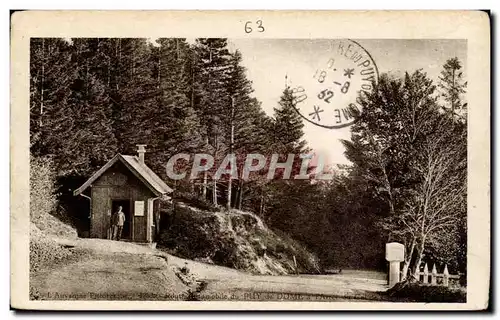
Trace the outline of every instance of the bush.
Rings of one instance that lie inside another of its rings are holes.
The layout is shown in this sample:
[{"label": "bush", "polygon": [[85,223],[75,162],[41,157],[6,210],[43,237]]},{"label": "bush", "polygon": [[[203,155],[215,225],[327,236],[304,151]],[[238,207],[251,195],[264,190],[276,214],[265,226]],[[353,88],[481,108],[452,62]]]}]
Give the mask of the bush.
[{"label": "bush", "polygon": [[195,207],[206,211],[215,212],[219,210],[219,208],[212,203],[204,199],[200,198],[196,195],[186,192],[176,192],[174,195],[174,200],[187,204],[187,205]]},{"label": "bush", "polygon": [[[256,273],[274,274],[295,273],[293,259],[295,255],[299,272],[315,273],[319,271],[317,258],[298,243],[288,238],[282,238],[276,235],[272,230],[268,229],[258,217],[253,214],[236,210],[217,212],[205,211],[178,203],[173,213],[168,217],[169,223],[165,229],[161,230],[158,248],[163,248],[175,255],[194,260],[211,262],[220,265]],[[163,219],[168,219],[164,215]]]},{"label": "bush", "polygon": [[187,258],[192,259],[196,257],[202,258],[207,257],[214,253],[216,248],[218,247],[216,243],[217,239],[218,222],[215,216],[202,211],[192,213],[189,207],[177,204],[174,212],[170,218],[170,224],[166,230],[162,230],[158,244],[170,250],[175,254],[178,253]]},{"label": "bush", "polygon": [[301,273],[313,273],[315,274],[323,272],[322,268],[316,255],[315,255],[308,250],[300,243],[281,231],[277,230],[273,231],[277,234],[276,238],[282,240],[277,243],[273,251],[277,253],[289,255],[292,260],[294,255],[297,263],[298,271]]},{"label": "bush", "polygon": [[30,224],[30,241],[29,245],[30,249],[30,255],[29,259],[30,265],[30,271],[38,271],[41,267],[45,266],[49,266],[62,260],[67,258],[72,254],[69,250],[59,245],[51,239],[46,237],[34,224]]},{"label": "bush", "polygon": [[391,297],[413,302],[451,302],[466,303],[466,290],[463,288],[450,288],[442,286],[436,286],[426,285],[419,283],[398,283],[385,293]]},{"label": "bush", "polygon": [[39,240],[41,239],[33,240],[33,238],[30,242],[30,271],[38,271],[41,267],[56,263],[63,260],[67,258],[71,255],[70,251],[66,249],[52,241],[48,240]]},{"label": "bush", "polygon": [[43,158],[31,157],[30,162],[30,220],[42,231],[59,236],[72,238],[77,237],[77,231],[71,226],[71,222],[68,217],[68,213],[61,208],[59,215],[56,211],[58,204],[55,183],[55,174],[52,168],[53,162],[48,158]]},{"label": "bush", "polygon": [[50,214],[54,212],[56,208],[57,202],[55,191],[55,174],[52,168],[54,163],[48,158],[39,158],[31,156],[30,161],[30,217],[32,222],[38,224],[45,214]]}]

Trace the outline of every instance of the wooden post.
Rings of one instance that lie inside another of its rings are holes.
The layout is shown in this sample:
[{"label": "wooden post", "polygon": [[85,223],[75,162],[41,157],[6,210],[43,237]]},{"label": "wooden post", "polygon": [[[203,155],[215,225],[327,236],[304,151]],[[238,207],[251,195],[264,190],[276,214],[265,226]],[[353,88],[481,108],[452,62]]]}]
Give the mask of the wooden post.
[{"label": "wooden post", "polygon": [[428,280],[429,272],[427,263],[426,262],[424,267],[423,274],[423,283],[426,284],[428,283]]},{"label": "wooden post", "polygon": [[436,265],[434,264],[432,269],[431,278],[431,285],[436,285],[437,283],[437,272]]},{"label": "wooden post", "polygon": [[447,266],[446,264],[443,272],[443,286],[448,287],[449,285],[449,272]]}]

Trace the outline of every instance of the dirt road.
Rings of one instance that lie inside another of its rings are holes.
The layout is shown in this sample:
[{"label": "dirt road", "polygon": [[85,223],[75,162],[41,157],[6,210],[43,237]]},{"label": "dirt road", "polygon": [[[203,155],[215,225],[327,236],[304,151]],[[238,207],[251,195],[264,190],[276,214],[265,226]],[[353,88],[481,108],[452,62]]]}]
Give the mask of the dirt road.
[{"label": "dirt road", "polygon": [[[271,276],[253,275],[232,269],[179,258],[151,248],[130,243],[96,239],[54,239],[64,246],[84,249],[93,253],[80,260],[35,273],[31,276],[32,286],[37,288],[39,296],[44,299],[54,299],[137,300],[257,300],[261,301],[280,300],[311,300],[342,301],[354,299],[361,300],[377,300],[380,296],[375,292],[386,290],[385,279],[379,274],[345,270],[340,275],[309,275]],[[178,271],[182,268],[189,271],[182,274]]]},{"label": "dirt road", "polygon": [[90,253],[80,258],[72,259],[67,263],[62,263],[50,268],[45,268],[32,274],[30,278],[31,287],[36,288],[39,299],[70,300],[185,300],[189,292],[190,287],[185,284],[176,276],[175,271],[167,262],[165,258],[157,255],[151,249],[133,244],[97,239],[79,239],[75,240],[61,239],[54,239],[64,246],[75,249],[83,249]]}]

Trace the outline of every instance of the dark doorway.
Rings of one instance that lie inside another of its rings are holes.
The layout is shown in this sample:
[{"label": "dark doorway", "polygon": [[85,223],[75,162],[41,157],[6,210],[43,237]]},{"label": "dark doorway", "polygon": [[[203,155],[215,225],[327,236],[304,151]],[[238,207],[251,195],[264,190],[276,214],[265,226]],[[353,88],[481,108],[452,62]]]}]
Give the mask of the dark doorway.
[{"label": "dark doorway", "polygon": [[124,239],[131,240],[131,218],[130,201],[128,200],[112,200],[112,214],[114,214],[118,211],[118,207],[121,206],[123,211],[125,215],[125,220],[122,233],[121,239]]}]

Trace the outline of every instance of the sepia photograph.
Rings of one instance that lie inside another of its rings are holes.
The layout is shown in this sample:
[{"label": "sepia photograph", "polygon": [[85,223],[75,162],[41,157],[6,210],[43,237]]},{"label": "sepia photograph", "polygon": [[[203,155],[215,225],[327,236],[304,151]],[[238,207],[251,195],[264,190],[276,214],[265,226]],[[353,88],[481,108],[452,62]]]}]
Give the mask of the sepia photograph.
[{"label": "sepia photograph", "polygon": [[[386,307],[418,303],[467,306],[472,293],[467,289],[477,276],[489,280],[489,249],[474,256],[486,257],[482,276],[471,265],[471,207],[471,168],[481,169],[469,154],[489,137],[470,129],[475,112],[486,109],[484,126],[489,131],[489,106],[477,108],[469,83],[475,80],[468,37],[382,37],[368,33],[328,37],[274,36],[271,23],[264,17],[244,20],[240,31],[223,36],[207,36],[202,32],[176,36],[146,35],[97,36],[45,35],[27,37],[26,84],[18,89],[29,104],[27,114],[27,179],[29,212],[22,212],[27,245],[23,261],[29,302],[85,301],[146,302],[276,302],[286,309],[286,303],[320,303],[334,309],[329,303],[364,304],[385,303]],[[474,213],[478,220],[489,219],[489,204],[484,211]],[[489,180],[482,180],[481,191],[489,194]],[[489,166],[489,145],[483,156]],[[489,222],[484,229],[474,231],[489,234]],[[488,77],[480,81],[489,89]],[[472,147],[470,139],[481,139]],[[482,289],[487,297],[488,283]]]}]

